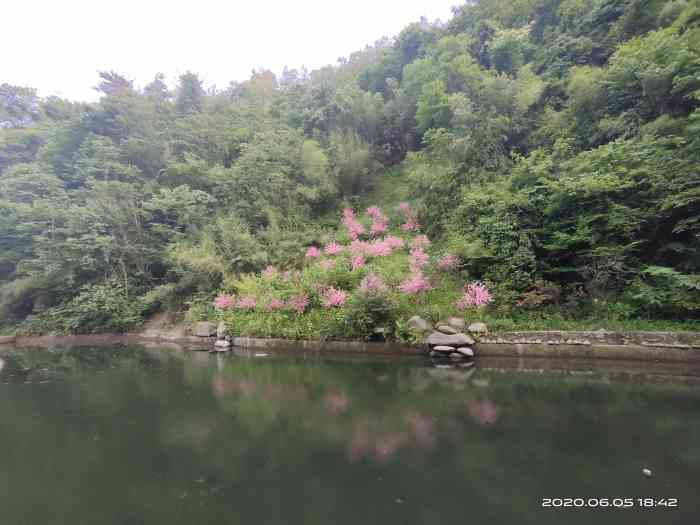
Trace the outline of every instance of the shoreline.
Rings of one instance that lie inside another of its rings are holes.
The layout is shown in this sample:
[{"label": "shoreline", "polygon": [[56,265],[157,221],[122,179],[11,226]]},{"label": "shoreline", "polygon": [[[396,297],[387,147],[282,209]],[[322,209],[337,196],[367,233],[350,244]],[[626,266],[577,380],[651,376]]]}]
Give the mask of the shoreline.
[{"label": "shoreline", "polygon": [[[700,332],[611,332],[597,331],[591,332],[541,331],[521,332],[501,333],[483,337],[473,346],[477,357],[564,358],[575,358],[659,362],[700,363]],[[298,352],[341,353],[378,355],[413,356],[426,354],[426,346],[389,342],[295,340],[247,337],[233,337],[232,341],[233,347]],[[213,348],[215,338],[199,337],[189,335],[148,332],[144,333],[4,337],[3,345],[50,347],[69,345],[82,346],[96,344],[125,343],[150,343],[173,344],[197,350],[208,350]]]}]

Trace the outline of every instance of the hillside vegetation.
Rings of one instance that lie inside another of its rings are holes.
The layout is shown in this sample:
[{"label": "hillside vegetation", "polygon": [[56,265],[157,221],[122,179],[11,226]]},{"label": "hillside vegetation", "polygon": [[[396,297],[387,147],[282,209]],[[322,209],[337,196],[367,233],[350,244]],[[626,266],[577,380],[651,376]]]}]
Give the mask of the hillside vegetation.
[{"label": "hillside vegetation", "polygon": [[[696,0],[473,0],[457,7],[448,23],[415,22],[393,39],[385,39],[319,70],[254,71],[249,80],[221,89],[205,89],[197,73],[182,74],[171,90],[160,73],[142,89],[117,72],[99,72],[99,102],[91,104],[39,97],[32,88],[0,85],[0,322],[25,332],[83,332],[132,329],[158,310],[194,319],[227,317],[240,333],[296,337],[368,338],[378,326],[390,337],[407,338],[405,322],[412,315],[481,317],[503,328],[610,326],[697,328],[700,315],[700,3]],[[487,291],[490,300],[479,304],[457,303],[470,293],[465,284]],[[372,231],[378,215],[385,217],[384,229]],[[381,251],[388,238],[396,239],[388,254]],[[352,233],[351,214],[364,231]]]}]

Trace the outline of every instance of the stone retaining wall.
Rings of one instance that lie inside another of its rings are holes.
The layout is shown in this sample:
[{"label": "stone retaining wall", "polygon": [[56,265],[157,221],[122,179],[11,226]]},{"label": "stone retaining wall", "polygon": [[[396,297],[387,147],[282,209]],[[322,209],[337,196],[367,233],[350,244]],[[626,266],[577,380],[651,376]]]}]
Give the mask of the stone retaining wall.
[{"label": "stone retaining wall", "polygon": [[[627,332],[623,333],[596,331],[585,332],[539,331],[535,332],[506,332],[482,337],[474,347],[476,356],[519,357],[589,358],[700,363],[700,333],[640,332]],[[427,350],[425,345],[408,345],[397,343],[380,343],[312,340],[300,341],[243,337],[234,337],[232,342],[235,347],[258,349],[339,353],[352,353],[370,355],[425,355]],[[122,342],[168,342],[201,349],[213,348],[215,338],[206,338],[190,336],[177,337],[171,336],[160,337],[150,334],[110,335],[20,337],[6,342],[24,346],[54,346],[104,344]]]}]

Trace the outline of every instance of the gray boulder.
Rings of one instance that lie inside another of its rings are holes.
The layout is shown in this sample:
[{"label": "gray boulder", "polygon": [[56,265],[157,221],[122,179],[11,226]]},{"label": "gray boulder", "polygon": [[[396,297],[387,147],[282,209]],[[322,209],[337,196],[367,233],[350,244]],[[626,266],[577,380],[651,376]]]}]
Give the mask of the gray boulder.
[{"label": "gray boulder", "polygon": [[476,322],[471,324],[470,324],[468,328],[468,331],[475,334],[481,334],[485,335],[488,334],[488,329],[486,324],[482,322]]},{"label": "gray boulder", "polygon": [[466,324],[464,320],[464,319],[457,317],[449,317],[447,320],[447,324],[451,327],[455,329],[459,332],[463,332],[465,330]]},{"label": "gray boulder", "polygon": [[433,350],[439,352],[453,352],[456,350],[455,347],[451,346],[443,345],[439,345],[434,347],[433,346]]},{"label": "gray boulder", "polygon": [[426,343],[431,346],[438,346],[440,345],[457,347],[473,345],[475,342],[471,336],[461,333],[451,335],[438,332],[432,332],[426,340]]},{"label": "gray boulder", "polygon": [[213,337],[216,333],[216,329],[214,323],[206,321],[197,322],[194,327],[194,335],[198,337]]},{"label": "gray boulder", "polygon": [[220,339],[225,339],[226,337],[226,325],[224,321],[220,321],[217,327],[216,334],[217,338]]},{"label": "gray boulder", "polygon": [[474,352],[471,348],[467,347],[461,347],[456,350],[456,351],[464,356],[469,357],[474,357]]},{"label": "gray boulder", "polygon": [[230,348],[231,344],[230,342],[224,339],[221,339],[216,341],[214,346],[218,351],[222,351],[227,350]]},{"label": "gray boulder", "polygon": [[458,333],[458,330],[446,324],[441,324],[437,326],[437,331],[438,331],[444,334],[453,335]]},{"label": "gray boulder", "polygon": [[431,330],[432,328],[431,324],[427,321],[419,316],[415,315],[408,320],[408,324],[410,328],[417,331],[424,332]]}]

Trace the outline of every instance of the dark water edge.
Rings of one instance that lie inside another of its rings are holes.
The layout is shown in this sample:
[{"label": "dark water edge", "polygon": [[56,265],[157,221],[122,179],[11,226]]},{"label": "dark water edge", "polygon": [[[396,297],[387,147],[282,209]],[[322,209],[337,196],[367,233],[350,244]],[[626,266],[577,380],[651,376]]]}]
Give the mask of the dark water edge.
[{"label": "dark water edge", "polygon": [[[482,358],[470,369],[433,368],[427,358],[354,355],[319,356],[316,352],[273,353],[263,359],[256,350],[240,350],[225,357],[156,343],[147,345],[122,344],[44,349],[0,347],[0,450],[5,451],[0,476],[2,524],[21,524],[338,523],[592,523],[695,523],[700,511],[697,495],[700,482],[700,369],[694,365],[560,359]],[[633,498],[632,508],[542,508],[542,498],[584,498],[587,506],[595,498]],[[641,507],[636,498],[677,498],[679,507]],[[643,467],[653,470],[650,479],[642,475]]]}]

